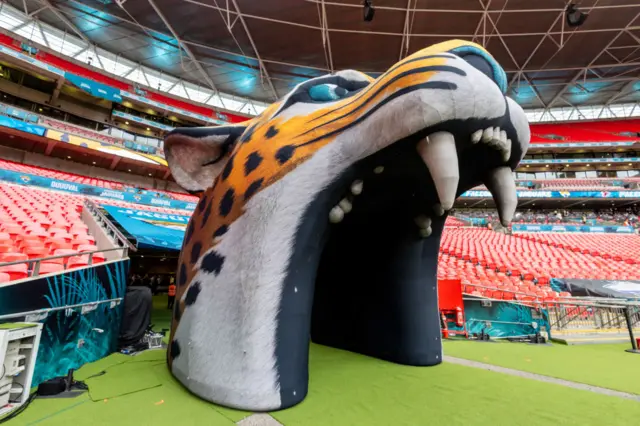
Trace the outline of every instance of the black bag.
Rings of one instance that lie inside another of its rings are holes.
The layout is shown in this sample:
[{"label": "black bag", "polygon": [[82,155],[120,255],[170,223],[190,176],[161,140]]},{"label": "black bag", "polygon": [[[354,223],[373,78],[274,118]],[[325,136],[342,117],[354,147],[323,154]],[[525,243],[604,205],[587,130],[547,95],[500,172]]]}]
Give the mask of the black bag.
[{"label": "black bag", "polygon": [[131,346],[141,340],[150,325],[150,320],[152,305],[152,296],[151,289],[147,287],[131,286],[128,287],[124,298],[123,317],[120,332],[119,343],[119,347]]}]

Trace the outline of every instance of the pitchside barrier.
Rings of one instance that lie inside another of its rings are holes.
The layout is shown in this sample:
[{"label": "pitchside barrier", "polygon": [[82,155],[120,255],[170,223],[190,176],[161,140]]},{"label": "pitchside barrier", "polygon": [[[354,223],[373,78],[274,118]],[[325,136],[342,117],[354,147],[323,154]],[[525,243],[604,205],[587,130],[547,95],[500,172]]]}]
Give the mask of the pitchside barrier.
[{"label": "pitchside barrier", "polygon": [[471,335],[485,333],[495,339],[515,338],[540,333],[550,339],[553,334],[621,333],[628,334],[634,350],[638,349],[635,335],[640,337],[640,301],[595,297],[557,297],[552,300],[517,291],[500,288],[473,285],[477,288],[513,294],[512,300],[497,299],[465,294],[463,296],[467,329]]}]

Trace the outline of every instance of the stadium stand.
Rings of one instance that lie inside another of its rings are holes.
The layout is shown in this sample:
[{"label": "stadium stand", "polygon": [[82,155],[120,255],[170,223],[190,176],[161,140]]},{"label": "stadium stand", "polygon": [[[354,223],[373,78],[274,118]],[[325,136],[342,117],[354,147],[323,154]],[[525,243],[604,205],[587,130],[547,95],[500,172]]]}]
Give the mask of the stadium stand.
[{"label": "stadium stand", "polygon": [[[88,234],[88,228],[82,221],[80,215],[83,197],[8,185],[0,183],[0,262],[9,262],[29,260],[79,252],[97,250],[94,238]],[[61,271],[67,268],[83,267],[88,264],[88,256],[77,256],[67,259],[57,259],[41,262],[39,274],[47,274]],[[0,281],[6,281],[26,278],[28,274],[28,264],[0,266]],[[104,262],[104,256],[96,254],[91,258],[94,263]]]},{"label": "stadium stand", "polygon": [[[587,237],[575,240],[576,249],[569,249],[538,241],[536,236],[525,238],[507,235],[480,228],[445,228],[442,238],[438,273],[441,277],[461,279],[465,287],[465,292],[471,294],[477,292],[483,296],[501,299],[514,297],[514,292],[528,293],[525,297],[543,297],[547,299],[570,296],[551,291],[549,285],[551,277],[565,277],[608,280],[627,280],[640,276],[640,265],[636,260],[632,263],[618,254],[606,256],[595,255],[590,251],[588,255],[576,246],[586,241],[602,242],[600,239],[591,239],[592,235],[569,235],[547,234],[562,237],[565,242],[577,237]],[[636,236],[616,236],[628,238],[617,240],[630,250],[638,244]]]}]

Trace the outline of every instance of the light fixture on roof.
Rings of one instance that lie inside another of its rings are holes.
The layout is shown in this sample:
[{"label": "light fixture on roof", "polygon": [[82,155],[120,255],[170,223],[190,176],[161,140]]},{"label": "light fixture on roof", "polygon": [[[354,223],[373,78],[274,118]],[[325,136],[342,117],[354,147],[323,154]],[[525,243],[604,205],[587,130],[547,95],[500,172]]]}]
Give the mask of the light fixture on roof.
[{"label": "light fixture on roof", "polygon": [[632,166],[632,163],[628,163],[628,166]]},{"label": "light fixture on roof", "polygon": [[608,163],[607,166],[611,166],[611,163]]},{"label": "light fixture on roof", "polygon": [[91,163],[94,165],[97,163],[94,161]]},{"label": "light fixture on roof", "polygon": [[370,22],[373,20],[375,13],[375,8],[374,8],[371,0],[364,0],[363,5],[363,20],[366,22]]},{"label": "light fixture on roof", "polygon": [[124,124],[129,125],[129,122],[127,121],[124,122],[126,123]]},{"label": "light fixture on roof", "polygon": [[71,159],[71,156],[67,156],[68,159]]},{"label": "light fixture on roof", "polygon": [[575,4],[572,3],[567,6],[566,11],[566,22],[569,27],[578,27],[584,24],[588,16],[588,14],[581,12]]},{"label": "light fixture on roof", "polygon": [[550,166],[548,164],[544,167],[548,168]]},{"label": "light fixture on roof", "polygon": [[131,169],[128,169],[128,172],[131,172]]},{"label": "light fixture on roof", "polygon": [[150,131],[150,128],[148,127],[145,129],[148,131]]}]

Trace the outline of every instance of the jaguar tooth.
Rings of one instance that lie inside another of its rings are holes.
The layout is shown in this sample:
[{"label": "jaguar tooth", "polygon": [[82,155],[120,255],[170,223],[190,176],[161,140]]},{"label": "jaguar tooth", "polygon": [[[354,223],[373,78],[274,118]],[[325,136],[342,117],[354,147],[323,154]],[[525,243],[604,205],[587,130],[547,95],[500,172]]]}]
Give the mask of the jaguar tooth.
[{"label": "jaguar tooth", "polygon": [[502,157],[505,162],[509,160],[511,156],[511,151],[512,141],[509,139],[507,139],[502,151]]},{"label": "jaguar tooth", "polygon": [[517,198],[516,187],[512,172],[509,167],[504,166],[491,170],[484,183],[492,194],[497,206],[498,212],[503,226],[507,227],[511,221],[515,212],[517,205]]},{"label": "jaguar tooth", "polygon": [[349,200],[345,198],[346,199],[342,199],[338,204],[338,205],[345,214],[349,213],[352,209],[352,205],[350,201]]},{"label": "jaguar tooth", "polygon": [[436,203],[433,207],[433,209],[434,211],[437,216],[441,216],[444,214],[444,210],[440,203]]},{"label": "jaguar tooth", "polygon": [[455,200],[460,175],[459,174],[458,160],[454,136],[450,133],[446,132],[436,132],[419,142],[417,147],[418,151],[428,168],[435,185],[438,196],[442,207],[446,210],[451,209]]},{"label": "jaguar tooth", "polygon": [[374,173],[376,174],[380,174],[384,171],[384,167],[382,166],[376,166],[378,167],[374,168]]},{"label": "jaguar tooth", "polygon": [[486,128],[483,132],[482,138],[483,142],[488,143],[493,139],[493,128],[489,127],[490,128]]},{"label": "jaguar tooth", "polygon": [[507,138],[506,131],[502,130],[500,132],[500,139],[504,145],[505,143],[506,145]]},{"label": "jaguar tooth", "polygon": [[471,140],[472,144],[474,144],[478,143],[481,139],[484,131],[481,129],[479,130],[478,130],[471,135]]},{"label": "jaguar tooth", "polygon": [[430,217],[428,217],[424,215],[418,215],[414,220],[414,221],[419,228],[424,229],[428,228],[430,227],[432,222]]},{"label": "jaguar tooth", "polygon": [[419,233],[422,238],[426,238],[430,236],[432,233],[432,229],[430,226],[426,228],[420,228]]},{"label": "jaguar tooth", "polygon": [[363,181],[361,180],[357,180],[353,182],[350,189],[351,189],[351,193],[354,195],[359,195],[362,193],[363,187]]},{"label": "jaguar tooth", "polygon": [[329,214],[329,219],[331,223],[338,223],[342,221],[344,217],[344,212],[340,206],[336,206],[331,209],[331,210]]}]

